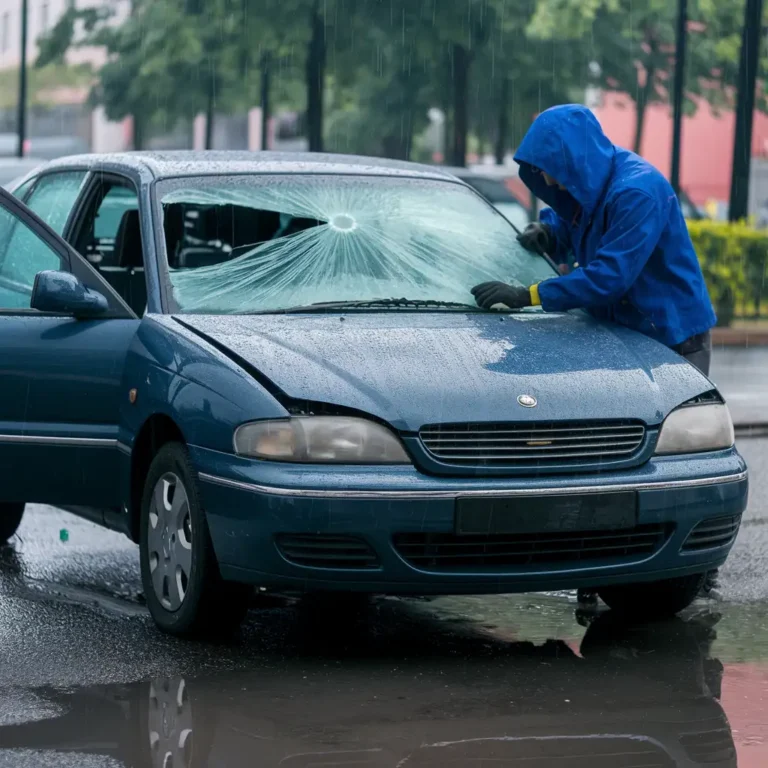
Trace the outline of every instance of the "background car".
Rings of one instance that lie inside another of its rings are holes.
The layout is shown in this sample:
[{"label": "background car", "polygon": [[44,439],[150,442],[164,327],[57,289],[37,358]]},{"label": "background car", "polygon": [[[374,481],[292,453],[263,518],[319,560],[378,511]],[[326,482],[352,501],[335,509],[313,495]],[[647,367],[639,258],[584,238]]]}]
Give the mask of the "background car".
[{"label": "background car", "polygon": [[22,179],[27,174],[44,163],[46,161],[36,158],[23,157],[25,158],[0,158],[0,186],[7,189],[15,188]]},{"label": "background car", "polygon": [[678,195],[681,207],[684,217],[688,220],[701,220],[707,217],[690,199],[685,190],[681,189]]},{"label": "background car", "polygon": [[530,213],[526,206],[509,188],[502,177],[486,175],[472,169],[452,167],[445,167],[444,170],[458,177],[482,195],[521,232],[530,222]]},{"label": "background car", "polygon": [[2,539],[13,534],[27,502],[53,503],[138,541],[146,602],[159,627],[179,635],[199,635],[237,625],[246,610],[252,585],[279,589],[400,594],[481,593],[593,588],[614,608],[652,616],[672,615],[693,601],[706,573],[724,562],[736,537],[747,498],[747,469],[736,449],[729,412],[712,383],[671,350],[626,328],[601,324],[582,312],[483,311],[474,303],[470,288],[489,279],[529,285],[556,275],[550,262],[522,249],[510,224],[470,187],[437,168],[348,156],[211,153],[80,156],[53,162],[0,200],[0,443]]},{"label": "background car", "polygon": [[[26,139],[24,146],[24,154],[48,161],[61,157],[89,151],[89,142],[80,137],[60,135],[58,136],[35,136]],[[11,158],[16,154],[18,143],[18,137],[16,132],[10,133],[0,133],[0,158]]]}]

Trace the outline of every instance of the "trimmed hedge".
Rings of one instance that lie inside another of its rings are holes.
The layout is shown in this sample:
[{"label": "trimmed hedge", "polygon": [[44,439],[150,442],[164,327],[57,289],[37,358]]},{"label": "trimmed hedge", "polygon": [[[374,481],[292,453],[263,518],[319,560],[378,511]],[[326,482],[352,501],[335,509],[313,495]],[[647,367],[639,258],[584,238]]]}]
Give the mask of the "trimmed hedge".
[{"label": "trimmed hedge", "polygon": [[688,228],[700,262],[718,318],[718,326],[729,326],[736,315],[736,307],[748,303],[754,305],[755,311],[759,312],[765,284],[768,277],[768,231],[758,230],[746,223],[734,223],[706,220],[688,221]]}]

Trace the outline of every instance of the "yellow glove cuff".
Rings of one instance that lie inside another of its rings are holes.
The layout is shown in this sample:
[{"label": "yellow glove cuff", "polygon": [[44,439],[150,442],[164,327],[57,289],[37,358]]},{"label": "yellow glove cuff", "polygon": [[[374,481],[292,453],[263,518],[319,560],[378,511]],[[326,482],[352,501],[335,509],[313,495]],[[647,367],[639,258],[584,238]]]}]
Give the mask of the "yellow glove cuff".
[{"label": "yellow glove cuff", "polygon": [[541,304],[539,293],[538,284],[533,284],[529,289],[531,300],[531,306],[540,306]]}]

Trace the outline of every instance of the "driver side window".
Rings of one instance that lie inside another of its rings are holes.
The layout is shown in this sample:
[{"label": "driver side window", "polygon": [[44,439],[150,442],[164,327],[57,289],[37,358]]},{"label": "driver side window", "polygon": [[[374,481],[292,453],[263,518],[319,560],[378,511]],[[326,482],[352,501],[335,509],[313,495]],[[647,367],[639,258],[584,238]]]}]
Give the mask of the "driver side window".
[{"label": "driver side window", "polygon": [[0,310],[10,310],[29,309],[35,277],[39,271],[67,269],[59,255],[22,221],[3,207],[0,208]]}]

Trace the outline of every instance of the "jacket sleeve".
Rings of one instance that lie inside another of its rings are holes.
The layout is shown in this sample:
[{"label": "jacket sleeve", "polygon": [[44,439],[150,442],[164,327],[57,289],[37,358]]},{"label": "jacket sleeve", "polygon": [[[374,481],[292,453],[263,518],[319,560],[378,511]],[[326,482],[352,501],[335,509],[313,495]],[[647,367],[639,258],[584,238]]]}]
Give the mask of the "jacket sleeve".
[{"label": "jacket sleeve", "polygon": [[569,227],[567,223],[550,208],[547,208],[541,211],[539,218],[541,223],[548,227],[556,243],[555,253],[549,254],[556,263],[560,264],[568,262],[568,255],[572,248]]},{"label": "jacket sleeve", "polygon": [[587,265],[564,276],[548,280],[537,286],[542,306],[547,311],[565,311],[570,309],[595,307],[612,304],[622,297],[636,280],[657,245],[668,218],[669,204],[643,191],[631,189],[625,192],[615,201],[608,215],[608,226],[602,237],[596,254],[591,256]]}]

